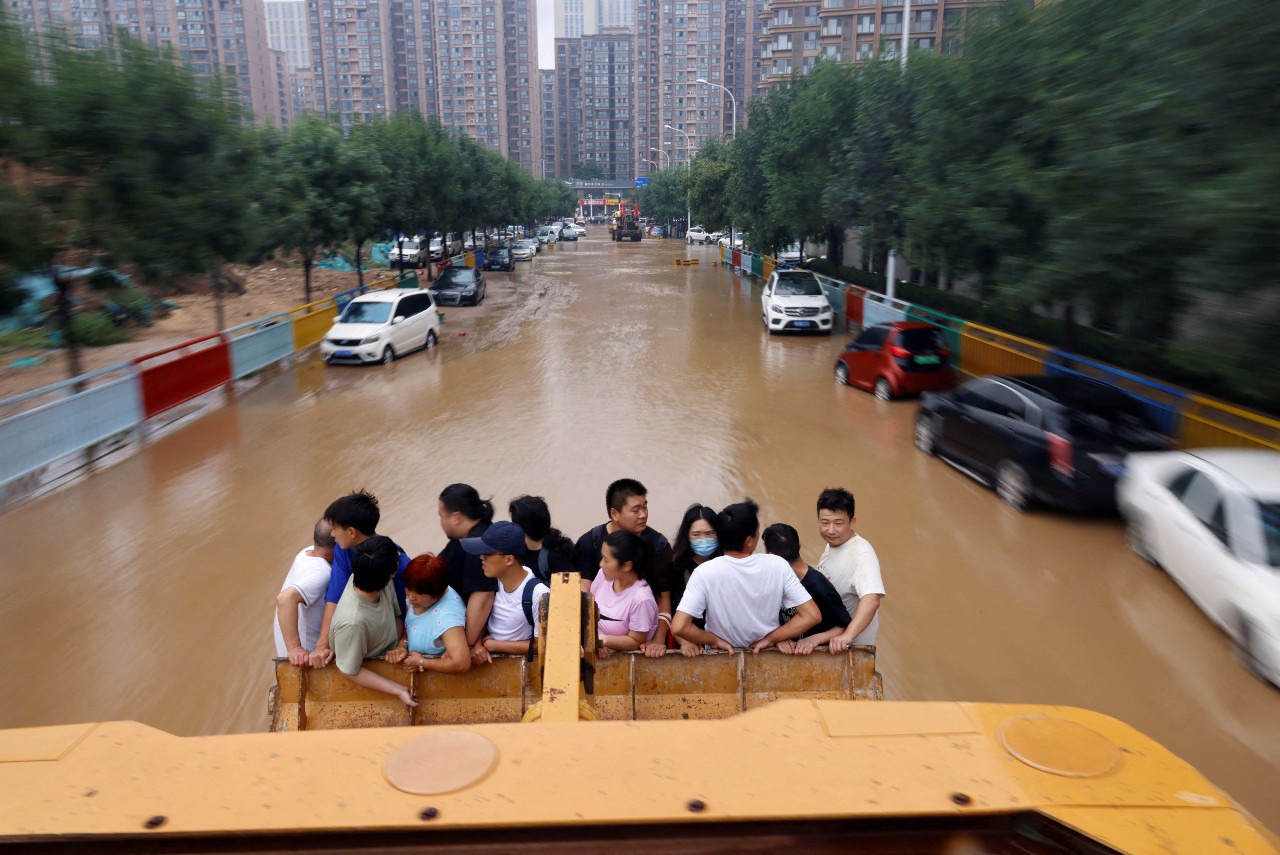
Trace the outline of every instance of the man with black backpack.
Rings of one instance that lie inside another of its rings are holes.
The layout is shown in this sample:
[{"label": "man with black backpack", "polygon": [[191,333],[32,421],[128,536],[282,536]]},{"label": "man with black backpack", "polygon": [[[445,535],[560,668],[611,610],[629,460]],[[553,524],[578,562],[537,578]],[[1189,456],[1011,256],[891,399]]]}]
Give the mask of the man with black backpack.
[{"label": "man with black backpack", "polygon": [[526,550],[525,535],[522,529],[514,523],[502,521],[493,523],[480,537],[460,539],[459,544],[466,553],[480,556],[484,575],[499,582],[482,643],[483,655],[475,655],[478,662],[492,661],[491,653],[526,653],[537,634],[537,606],[542,598],[549,595],[549,586],[539,581],[531,569],[522,565]]}]

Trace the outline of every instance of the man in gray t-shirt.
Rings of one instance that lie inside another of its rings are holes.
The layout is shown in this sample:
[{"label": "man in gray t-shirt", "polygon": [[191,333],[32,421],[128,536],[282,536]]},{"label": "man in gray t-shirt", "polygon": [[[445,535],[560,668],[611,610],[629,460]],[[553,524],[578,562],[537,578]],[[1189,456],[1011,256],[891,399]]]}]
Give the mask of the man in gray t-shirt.
[{"label": "man in gray t-shirt", "polygon": [[376,534],[355,547],[351,557],[352,573],[335,609],[330,628],[329,643],[339,670],[358,685],[396,696],[411,708],[418,705],[407,687],[374,672],[363,663],[367,658],[385,657],[389,662],[404,659],[404,646],[397,642],[404,637],[403,620],[392,580],[398,563],[398,550],[390,538]]}]

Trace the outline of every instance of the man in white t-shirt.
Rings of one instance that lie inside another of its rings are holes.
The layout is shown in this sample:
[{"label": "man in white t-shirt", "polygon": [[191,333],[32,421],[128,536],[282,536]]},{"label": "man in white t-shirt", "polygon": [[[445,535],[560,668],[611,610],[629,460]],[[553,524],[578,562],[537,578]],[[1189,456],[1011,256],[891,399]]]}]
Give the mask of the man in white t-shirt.
[{"label": "man in white t-shirt", "polygon": [[460,539],[459,544],[465,552],[480,556],[484,575],[499,582],[484,636],[472,655],[477,662],[492,662],[491,653],[509,653],[522,654],[528,651],[531,639],[537,637],[537,614],[539,601],[549,594],[549,587],[537,579],[533,571],[522,563],[526,548],[525,534],[522,528],[511,521],[494,522],[480,537]]},{"label": "man in white t-shirt", "polygon": [[[799,637],[821,620],[820,610],[785,560],[775,555],[753,554],[759,537],[758,506],[748,500],[727,507],[719,514],[717,528],[724,554],[699,565],[691,575],[673,620],[672,633],[698,646],[687,650],[686,655],[698,655],[706,645],[733,652],[735,647],[750,648],[754,654],[778,643]],[[790,620],[779,626],[779,611],[793,608],[797,610]],[[705,629],[699,629],[692,621],[705,615]]]},{"label": "man in white t-shirt", "polygon": [[875,645],[878,627],[878,610],[881,598],[885,595],[878,558],[871,544],[855,532],[855,500],[850,492],[842,488],[827,488],[820,494],[817,504],[819,532],[827,544],[818,564],[819,571],[829,579],[841,597],[853,620],[842,634],[829,640],[829,648],[832,654],[843,652],[851,645]]},{"label": "man in white t-shirt", "polygon": [[313,529],[313,544],[296,555],[276,600],[276,614],[273,628],[277,658],[288,658],[292,664],[301,667],[307,665],[308,653],[316,647],[325,608],[325,595],[329,583],[335,543],[329,522],[321,518]]}]

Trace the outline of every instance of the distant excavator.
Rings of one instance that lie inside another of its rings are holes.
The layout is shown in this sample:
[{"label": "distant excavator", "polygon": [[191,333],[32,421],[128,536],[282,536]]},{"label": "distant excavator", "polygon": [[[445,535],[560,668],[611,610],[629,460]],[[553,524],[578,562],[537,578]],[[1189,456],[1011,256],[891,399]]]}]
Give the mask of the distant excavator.
[{"label": "distant excavator", "polygon": [[640,242],[644,233],[640,224],[638,204],[629,200],[621,200],[618,208],[614,215],[614,220],[611,230],[611,240],[620,241],[629,240],[633,242]]}]

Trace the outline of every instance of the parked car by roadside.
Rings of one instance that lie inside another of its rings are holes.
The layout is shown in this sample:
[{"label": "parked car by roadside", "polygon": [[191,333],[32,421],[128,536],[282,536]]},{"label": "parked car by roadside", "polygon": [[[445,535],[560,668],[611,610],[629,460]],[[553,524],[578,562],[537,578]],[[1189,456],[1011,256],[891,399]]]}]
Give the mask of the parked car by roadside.
[{"label": "parked car by roadside", "polygon": [[451,267],[441,272],[429,289],[439,304],[456,306],[469,305],[477,305],[484,299],[486,292],[486,285],[483,272],[477,269],[461,267]]},{"label": "parked car by roadside", "polygon": [[512,256],[515,261],[526,260],[532,260],[539,250],[540,244],[536,239],[521,239],[516,241],[512,249]]},{"label": "parked car by roadside", "polygon": [[432,294],[424,290],[395,289],[368,293],[354,298],[344,308],[320,343],[321,357],[328,363],[364,364],[378,362],[386,364],[417,349],[433,347],[438,341],[439,320]]},{"label": "parked car by roadside", "polygon": [[1125,471],[1117,487],[1117,505],[1126,522],[1129,544],[1141,557],[1163,568],[1213,622],[1231,637],[1245,663],[1261,677],[1280,687],[1280,452],[1266,450],[1213,448],[1133,454],[1126,458]]},{"label": "parked car by roadside", "polygon": [[940,456],[976,480],[993,487],[1003,502],[1020,511],[1039,501],[1079,512],[1114,508],[1116,479],[1122,471],[1124,456],[1130,452],[1168,450],[1172,445],[1140,402],[1114,386],[1076,376],[984,376],[949,392],[925,393],[915,423],[915,445],[923,452]]},{"label": "parked car by roadside", "polygon": [[724,233],[720,231],[715,231],[708,234],[707,239],[707,243],[712,243],[721,244],[721,241],[724,236]]},{"label": "parked car by roadside", "polygon": [[392,269],[399,268],[420,267],[424,266],[426,258],[426,249],[418,238],[407,238],[396,241],[389,252],[389,264]]},{"label": "parked car by roadside", "polygon": [[505,247],[496,247],[498,248],[487,249],[484,254],[484,270],[495,270],[510,271],[514,269],[514,259],[512,250]]},{"label": "parked car by roadside", "polygon": [[786,269],[774,270],[766,282],[762,295],[762,321],[770,334],[781,332],[816,332],[826,334],[832,333],[834,313],[816,276],[812,272]]},{"label": "parked car by roadside", "polygon": [[777,260],[782,263],[797,265],[803,260],[802,244],[797,242],[784,247],[778,251]]},{"label": "parked car by roadside", "polygon": [[915,322],[895,322],[867,327],[850,341],[834,366],[836,382],[873,391],[878,399],[889,400],[895,397],[949,389],[956,385],[956,377],[952,366],[950,349],[941,329],[930,324]]},{"label": "parked car by roadside", "polygon": [[540,245],[545,245],[554,244],[558,238],[558,230],[550,226],[543,226],[538,229],[536,237]]},{"label": "parked car by roadside", "polygon": [[[739,232],[733,233],[732,249],[737,249],[742,250],[749,246],[747,234]],[[730,247],[730,236],[726,233],[719,238],[718,242],[721,246]]]},{"label": "parked car by roadside", "polygon": [[710,242],[709,235],[702,226],[695,226],[686,232],[686,241],[689,245],[694,243],[703,244]]},{"label": "parked car by roadside", "polygon": [[463,253],[463,242],[455,235],[442,236],[438,235],[432,238],[429,245],[431,260],[436,261],[440,260],[444,257],[453,257]]}]

